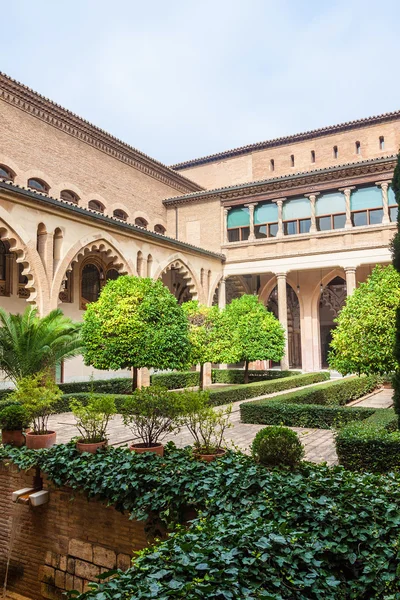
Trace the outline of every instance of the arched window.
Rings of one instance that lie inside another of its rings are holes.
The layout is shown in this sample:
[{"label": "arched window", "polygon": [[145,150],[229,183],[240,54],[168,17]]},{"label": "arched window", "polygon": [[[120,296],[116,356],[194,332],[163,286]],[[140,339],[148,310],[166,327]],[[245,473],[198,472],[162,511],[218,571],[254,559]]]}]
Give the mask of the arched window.
[{"label": "arched window", "polygon": [[333,156],[336,160],[338,157],[338,148],[339,147],[335,146],[333,148]]},{"label": "arched window", "polygon": [[15,175],[11,169],[4,165],[0,165],[0,178],[3,179],[10,181],[13,181],[15,176]]},{"label": "arched window", "polygon": [[87,263],[83,268],[81,274],[81,286],[82,308],[84,308],[87,303],[96,302],[99,296],[101,286],[100,283],[100,272],[98,268],[95,264],[91,263]]},{"label": "arched window", "polygon": [[156,224],[154,228],[154,231],[159,234],[165,235],[166,230],[165,227],[160,224]]},{"label": "arched window", "polygon": [[113,211],[113,216],[118,219],[125,221],[127,221],[128,215],[124,211],[120,209],[117,209]]},{"label": "arched window", "polygon": [[70,190],[62,190],[60,194],[60,198],[63,200],[77,205],[79,202],[79,198],[77,194]]},{"label": "arched window", "polygon": [[0,243],[0,280],[1,282],[5,282],[7,273],[6,272],[6,257],[7,251],[5,246],[3,242],[1,240]]},{"label": "arched window", "polygon": [[361,153],[361,143],[358,141],[356,141],[355,144],[355,150],[356,154],[360,155]]},{"label": "arched window", "polygon": [[135,220],[135,225],[136,225],[143,228],[147,228],[148,224],[148,223],[144,218],[138,217]]},{"label": "arched window", "polygon": [[88,204],[88,208],[95,211],[100,213],[104,213],[104,207],[102,203],[96,200],[90,200]]},{"label": "arched window", "polygon": [[119,272],[115,269],[113,268],[109,268],[106,274],[106,281],[115,280],[120,276]]},{"label": "arched window", "polygon": [[37,178],[30,178],[28,181],[28,187],[42,193],[48,193],[50,188],[48,184],[42,180]]}]

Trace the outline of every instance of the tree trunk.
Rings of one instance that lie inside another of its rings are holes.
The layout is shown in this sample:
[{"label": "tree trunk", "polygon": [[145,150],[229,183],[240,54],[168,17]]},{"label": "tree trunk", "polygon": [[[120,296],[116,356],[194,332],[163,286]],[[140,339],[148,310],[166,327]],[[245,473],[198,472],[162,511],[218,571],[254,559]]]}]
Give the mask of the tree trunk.
[{"label": "tree trunk", "polygon": [[133,392],[137,389],[138,385],[138,369],[137,367],[133,367],[132,370],[132,392]]},{"label": "tree trunk", "polygon": [[246,359],[245,364],[244,378],[244,382],[245,384],[249,383],[249,372],[248,374],[249,368],[249,361],[247,360]]},{"label": "tree trunk", "polygon": [[202,363],[200,364],[199,379],[199,390],[202,391],[203,391],[204,387],[204,364]]}]

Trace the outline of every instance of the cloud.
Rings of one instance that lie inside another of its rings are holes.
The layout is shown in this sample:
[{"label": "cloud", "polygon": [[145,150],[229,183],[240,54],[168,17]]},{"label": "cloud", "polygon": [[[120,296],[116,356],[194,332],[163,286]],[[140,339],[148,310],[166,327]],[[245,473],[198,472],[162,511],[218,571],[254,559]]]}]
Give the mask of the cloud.
[{"label": "cloud", "polygon": [[9,74],[143,151],[169,164],[245,144],[396,109],[400,86],[396,73],[400,44],[396,29],[400,9],[393,0],[388,0],[377,9],[373,0],[335,0],[329,3],[261,0],[169,0],[150,0],[145,5],[137,0],[93,1],[50,4],[47,0],[16,0],[10,7],[10,14],[0,42],[3,69]]}]

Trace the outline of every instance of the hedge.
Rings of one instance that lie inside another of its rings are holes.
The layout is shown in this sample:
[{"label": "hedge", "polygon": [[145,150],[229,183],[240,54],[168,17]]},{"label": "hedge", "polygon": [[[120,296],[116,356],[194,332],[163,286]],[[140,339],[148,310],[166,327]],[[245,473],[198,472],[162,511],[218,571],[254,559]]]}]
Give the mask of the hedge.
[{"label": "hedge", "polygon": [[59,384],[60,389],[66,394],[74,394],[84,392],[88,392],[92,389],[96,392],[100,393],[117,394],[130,394],[132,391],[132,378],[111,378],[113,379],[96,380],[92,380]]},{"label": "hedge", "polygon": [[[60,400],[58,401],[53,410],[55,414],[70,412],[70,400],[73,398],[79,399],[83,404],[86,404],[89,398],[89,392],[81,392],[77,393],[64,394]],[[126,400],[131,395],[125,394],[112,394],[115,400],[117,411],[121,411],[120,410]]]},{"label": "hedge", "polygon": [[240,385],[236,387],[229,387],[216,390],[210,390],[210,399],[212,404],[216,406],[274,393],[319,382],[326,381],[331,375],[326,372],[319,372],[317,373],[310,373],[288,377],[280,379]]},{"label": "hedge", "polygon": [[[182,372],[174,371],[165,373],[156,373],[151,376],[151,383],[160,385],[169,389],[178,389],[197,386],[199,385],[199,371],[192,371]],[[212,369],[212,383],[221,383],[244,384],[244,369]],[[249,382],[289,377],[294,375],[301,374],[299,371],[292,371],[270,370],[263,371],[259,370],[249,370]]]},{"label": "hedge", "polygon": [[397,418],[393,409],[381,409],[362,423],[354,423],[339,430],[336,437],[336,449],[340,464],[351,471],[366,471],[384,473],[396,469],[400,469],[400,432],[397,428]]},{"label": "hedge", "polygon": [[341,426],[352,421],[363,420],[375,413],[377,409],[362,407],[341,407],[345,403],[363,396],[376,388],[380,380],[377,376],[368,376],[340,380],[319,386],[285,394],[273,399],[265,399],[240,405],[241,420],[245,423],[273,425],[279,425],[320,428],[329,428],[333,426]]}]

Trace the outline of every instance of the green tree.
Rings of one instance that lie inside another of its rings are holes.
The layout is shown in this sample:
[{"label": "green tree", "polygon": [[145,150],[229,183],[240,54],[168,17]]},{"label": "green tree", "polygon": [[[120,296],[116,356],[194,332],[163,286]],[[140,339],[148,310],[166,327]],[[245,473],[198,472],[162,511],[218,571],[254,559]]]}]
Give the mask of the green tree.
[{"label": "green tree", "polygon": [[[400,428],[400,307],[398,307],[396,313],[395,336],[394,352],[396,361],[395,368],[395,375],[393,379],[394,393],[393,399],[396,412],[398,414],[399,426]],[[392,242],[392,259],[393,265],[397,272],[400,273],[400,213],[398,213],[397,220],[397,232]],[[395,194],[396,201],[399,206],[400,200],[400,152],[397,158],[397,162],[392,181],[391,186]]]},{"label": "green tree", "polygon": [[58,309],[52,311],[44,317],[39,317],[37,309],[32,307],[28,307],[23,314],[12,314],[0,308],[0,369],[15,383],[20,379],[37,373],[46,370],[54,371],[56,364],[61,361],[82,354],[82,341],[80,333],[81,324],[73,321],[67,317]]},{"label": "green tree", "polygon": [[221,354],[220,361],[231,363],[244,361],[245,365],[245,383],[248,383],[248,370],[250,361],[263,360],[279,361],[283,357],[285,349],[285,336],[283,328],[278,320],[254,295],[244,295],[232,301],[223,311],[220,328],[224,329],[224,335],[219,334],[221,339],[225,339],[225,344],[221,343]]},{"label": "green tree", "polygon": [[103,289],[97,302],[89,304],[85,313],[82,334],[85,346],[84,363],[99,369],[120,369],[133,368],[132,388],[137,389],[137,369],[142,367],[164,369],[178,369],[186,365],[189,351],[188,324],[185,314],[176,299],[162,283],[148,278],[141,278],[130,276],[123,276],[113,281],[109,281]]},{"label": "green tree", "polygon": [[346,301],[336,320],[337,326],[332,335],[331,350],[329,357],[329,366],[344,375],[350,373],[381,374],[391,372],[397,367],[394,352],[396,311],[400,304],[400,276],[390,264],[388,267],[376,266],[366,281],[360,285]]},{"label": "green tree", "polygon": [[218,321],[220,317],[219,309],[215,306],[209,307],[202,305],[197,301],[190,301],[182,304],[182,308],[188,320],[189,326],[190,353],[189,358],[190,366],[200,364],[200,372],[199,377],[200,389],[203,390],[203,386],[204,364],[208,362],[219,362],[220,350],[218,344]]}]

